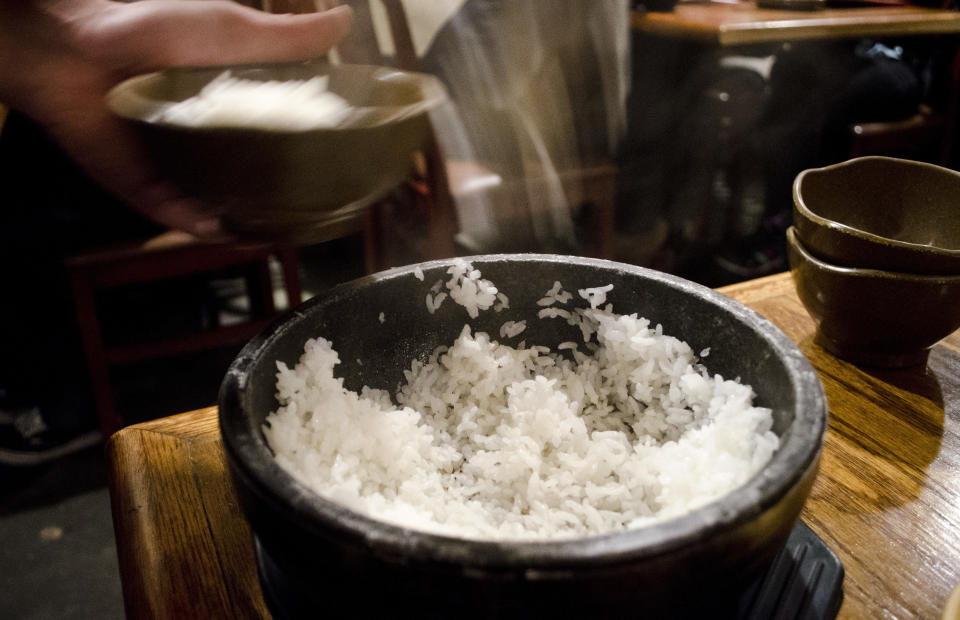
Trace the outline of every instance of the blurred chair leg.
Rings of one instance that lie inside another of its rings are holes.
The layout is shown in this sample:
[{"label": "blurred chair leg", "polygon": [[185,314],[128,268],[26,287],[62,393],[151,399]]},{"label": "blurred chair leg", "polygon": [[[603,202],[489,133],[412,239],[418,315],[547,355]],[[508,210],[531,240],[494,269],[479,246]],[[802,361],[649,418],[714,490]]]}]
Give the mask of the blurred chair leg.
[{"label": "blurred chair leg", "polygon": [[296,246],[283,245],[276,248],[275,254],[281,266],[284,280],[284,287],[286,292],[288,308],[292,308],[298,305],[302,299],[302,289],[299,268],[299,258]]},{"label": "blurred chair leg", "polygon": [[445,161],[435,138],[431,138],[431,142],[425,152],[427,181],[430,185],[427,220],[428,230],[428,259],[435,259],[448,258],[454,256],[456,252],[454,241],[455,230],[454,213]]},{"label": "blurred chair leg", "polygon": [[275,313],[275,308],[269,263],[265,258],[252,264],[246,269],[244,278],[246,285],[250,308],[250,315],[254,317],[266,317]]},{"label": "blurred chair leg", "polygon": [[70,277],[78,323],[81,331],[83,346],[95,401],[101,433],[105,441],[121,426],[113,396],[101,332],[96,312],[94,295],[88,272],[81,268],[75,268],[70,270]]},{"label": "blurred chair leg", "polygon": [[590,171],[584,178],[584,194],[594,207],[594,218],[595,252],[597,257],[612,260],[615,254],[615,222],[616,200],[616,173],[613,167],[608,168],[604,167],[597,172]]},{"label": "blurred chair leg", "polygon": [[958,114],[960,114],[960,44],[957,49],[951,64],[951,77],[948,98],[942,148],[940,153],[941,165],[948,167],[953,166],[954,150],[954,143],[958,126]]}]

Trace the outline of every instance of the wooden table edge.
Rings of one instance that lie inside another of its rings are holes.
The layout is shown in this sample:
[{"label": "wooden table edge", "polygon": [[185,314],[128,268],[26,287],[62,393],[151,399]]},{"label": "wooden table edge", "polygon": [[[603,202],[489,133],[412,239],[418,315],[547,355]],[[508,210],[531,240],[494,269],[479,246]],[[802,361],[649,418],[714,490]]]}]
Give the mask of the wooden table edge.
[{"label": "wooden table edge", "polygon": [[[107,448],[111,467],[111,476],[116,475],[112,468],[122,465],[114,459],[132,458],[125,466],[134,468],[143,462],[137,458],[136,445],[145,438],[153,436],[166,442],[212,447],[213,441],[220,442],[217,406],[209,406],[191,411],[130,426],[119,431],[110,438]],[[796,298],[789,271],[719,288],[717,291],[732,298],[749,307],[753,305],[778,308],[783,304],[794,315],[805,312]],[[131,538],[127,538],[126,545],[120,543],[122,527],[116,522],[120,518],[118,508],[114,506],[114,524],[118,539],[118,554],[121,559],[121,566],[136,571],[139,567],[130,557]],[[124,581],[124,596],[131,617],[150,617],[131,613],[131,606],[145,603],[144,585],[128,584]],[[847,606],[857,598],[854,592],[845,597],[843,618],[864,610],[864,606]],[[960,330],[942,343],[955,353],[960,351]],[[111,479],[111,498],[116,503],[115,494],[126,492],[116,487],[115,480]],[[136,523],[125,524],[128,530],[146,526]],[[231,584],[221,584],[223,588],[239,587]],[[183,459],[191,459],[190,454],[184,454]],[[817,531],[819,525],[815,522],[812,526]],[[783,302],[784,298],[790,299],[788,305]],[[223,483],[230,484],[226,476]],[[145,519],[146,515],[134,518]],[[191,444],[195,440],[203,443]],[[837,364],[845,364],[834,359]],[[145,609],[155,609],[146,605]]]},{"label": "wooden table edge", "polygon": [[[754,16],[750,19],[737,19],[738,4],[715,2],[712,6],[700,4],[680,5],[670,12],[646,12],[632,9],[630,16],[630,26],[632,30],[655,36],[678,38],[709,43],[720,47],[781,42],[888,36],[916,36],[960,33],[960,13],[931,7],[906,6],[849,7],[829,8],[817,11],[797,11],[757,7],[747,8]],[[685,17],[688,8],[698,12],[703,9],[714,10],[719,14],[728,13],[732,19],[711,21],[698,19],[696,14]]]}]

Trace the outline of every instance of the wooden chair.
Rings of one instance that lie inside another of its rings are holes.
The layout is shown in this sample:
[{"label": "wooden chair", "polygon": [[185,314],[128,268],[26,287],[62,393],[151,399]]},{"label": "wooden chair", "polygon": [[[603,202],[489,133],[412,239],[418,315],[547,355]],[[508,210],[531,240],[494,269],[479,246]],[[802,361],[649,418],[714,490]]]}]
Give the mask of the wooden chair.
[{"label": "wooden chair", "polygon": [[[122,418],[117,410],[110,379],[110,367],[149,359],[211,349],[246,341],[262,330],[276,314],[268,261],[272,256],[281,264],[288,304],[298,303],[301,297],[296,248],[264,242],[203,242],[180,232],[170,232],[143,243],[136,243],[78,254],[66,261],[102,436],[107,438],[122,426]],[[209,328],[159,339],[118,346],[105,345],[98,314],[97,293],[105,290],[131,284],[171,279],[201,273],[216,274],[232,268],[241,270],[245,277],[251,311],[249,321],[225,327],[213,322]]]},{"label": "wooden chair", "polygon": [[[945,110],[939,112],[922,103],[917,112],[908,118],[886,122],[856,123],[849,127],[851,158],[866,155],[886,155],[926,161],[949,167],[953,165],[954,147],[958,125],[958,112],[960,108],[960,45],[958,45],[950,67],[950,77]],[[941,6],[945,9],[954,8],[955,0],[945,0]]]},{"label": "wooden chair", "polygon": [[849,129],[850,137],[850,158],[868,155],[885,155],[916,159],[931,160],[935,163],[944,163],[949,156],[949,138],[947,132],[948,120],[946,116],[935,112],[926,105],[921,105],[915,115],[901,120],[852,124]]}]

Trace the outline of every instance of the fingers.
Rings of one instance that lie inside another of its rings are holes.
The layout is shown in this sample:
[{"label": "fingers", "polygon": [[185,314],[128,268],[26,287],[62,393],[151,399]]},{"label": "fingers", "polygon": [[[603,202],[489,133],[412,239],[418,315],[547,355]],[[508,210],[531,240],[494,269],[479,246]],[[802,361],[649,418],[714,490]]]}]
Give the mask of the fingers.
[{"label": "fingers", "polygon": [[[246,14],[229,28],[225,27],[221,32],[222,39],[219,50],[214,52],[220,56],[217,64],[239,63],[255,61],[281,61],[307,59],[325,54],[350,32],[352,21],[352,10],[345,5],[320,13],[313,12],[295,16],[260,13]],[[200,64],[195,60],[187,64]],[[238,46],[237,38],[242,41]]]},{"label": "fingers", "polygon": [[353,14],[349,7],[341,6],[327,11],[292,15],[271,14],[248,8],[226,0],[211,0],[204,2],[186,2],[174,0],[144,0],[128,4],[115,4],[105,13],[90,21],[87,28],[83,29],[85,47],[99,60],[120,71],[131,73],[169,66],[192,66],[304,60],[325,54],[350,31]]}]

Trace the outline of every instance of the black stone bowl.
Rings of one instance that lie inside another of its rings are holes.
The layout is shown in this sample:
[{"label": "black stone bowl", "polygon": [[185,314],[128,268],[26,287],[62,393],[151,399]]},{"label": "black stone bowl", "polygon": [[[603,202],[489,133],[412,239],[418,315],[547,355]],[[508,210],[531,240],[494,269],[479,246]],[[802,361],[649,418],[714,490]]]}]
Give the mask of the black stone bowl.
[{"label": "black stone bowl", "polygon": [[286,577],[282,591],[298,591],[327,617],[542,617],[549,613],[567,617],[642,617],[644,613],[676,613],[705,600],[713,616],[722,615],[722,605],[762,571],[786,541],[808,495],[818,467],[827,411],[822,385],[809,362],[782,331],[746,307],[708,288],[656,271],[606,261],[555,255],[491,255],[467,259],[511,299],[509,310],[483,312],[471,325],[496,336],[503,321],[527,319],[526,342],[551,346],[580,337],[578,330],[559,320],[536,320],[536,302],[558,279],[568,291],[613,283],[608,298],[618,313],[640,313],[699,350],[710,347],[707,368],[726,377],[738,377],[756,389],[756,404],[772,408],[781,446],[766,467],[736,491],[680,517],[643,528],[599,536],[550,542],[487,542],[439,536],[384,523],[349,510],[310,491],[276,464],[260,430],[267,415],[278,406],[275,397],[276,361],[295,365],[309,336],[329,338],[343,361],[339,368],[349,389],[367,385],[393,391],[413,358],[425,358],[436,346],[453,342],[468,318],[463,308],[447,300],[433,316],[427,312],[424,300],[432,284],[445,276],[450,260],[420,264],[425,280],[416,279],[413,266],[390,270],[339,286],[301,305],[251,341],[231,364],[220,390],[220,422],[227,460],[243,511],[274,571]]}]

